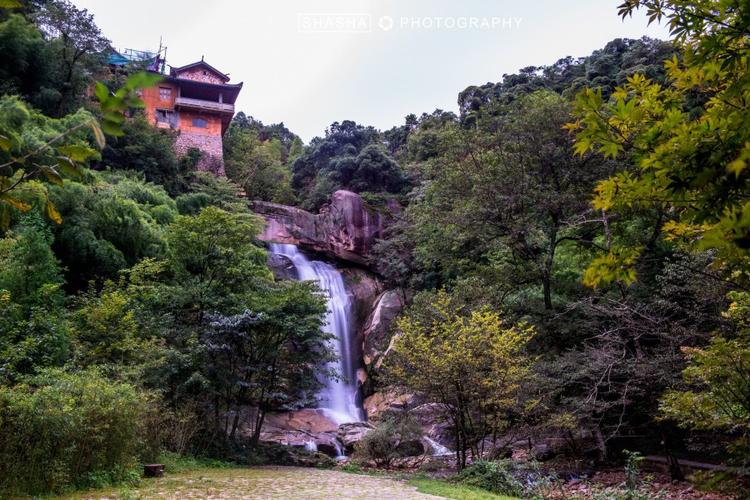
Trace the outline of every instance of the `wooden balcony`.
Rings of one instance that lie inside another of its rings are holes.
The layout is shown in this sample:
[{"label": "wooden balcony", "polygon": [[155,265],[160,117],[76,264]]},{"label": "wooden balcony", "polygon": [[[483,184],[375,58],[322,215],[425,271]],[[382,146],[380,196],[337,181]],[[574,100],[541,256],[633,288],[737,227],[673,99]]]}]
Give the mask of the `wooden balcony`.
[{"label": "wooden balcony", "polygon": [[221,113],[234,114],[234,105],[230,104],[198,99],[180,97],[175,98],[175,109],[179,109],[179,108],[192,110],[203,111],[217,112]]}]

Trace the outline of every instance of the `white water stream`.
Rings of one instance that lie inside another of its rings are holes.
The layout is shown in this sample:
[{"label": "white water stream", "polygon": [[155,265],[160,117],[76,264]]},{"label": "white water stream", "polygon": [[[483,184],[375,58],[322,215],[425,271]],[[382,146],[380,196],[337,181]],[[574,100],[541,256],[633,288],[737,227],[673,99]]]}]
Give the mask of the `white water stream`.
[{"label": "white water stream", "polygon": [[340,376],[335,378],[324,377],[324,386],[318,395],[321,408],[326,409],[329,417],[337,423],[358,422],[364,420],[362,410],[356,403],[357,393],[356,376],[357,360],[352,337],[352,307],[345,289],[341,273],[328,263],[320,261],[310,261],[295,245],[270,243],[271,252],[288,258],[294,266],[301,281],[314,280],[327,297],[327,309],[325,331],[335,336],[329,342],[338,359],[329,366]]}]

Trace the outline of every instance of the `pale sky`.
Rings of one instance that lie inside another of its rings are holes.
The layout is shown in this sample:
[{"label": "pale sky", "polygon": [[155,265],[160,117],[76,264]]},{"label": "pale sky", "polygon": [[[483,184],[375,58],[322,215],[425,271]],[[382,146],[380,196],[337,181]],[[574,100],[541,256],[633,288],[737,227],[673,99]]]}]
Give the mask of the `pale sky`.
[{"label": "pale sky", "polygon": [[160,37],[168,48],[167,63],[178,67],[202,58],[231,77],[231,83],[245,82],[235,108],[267,123],[282,122],[307,142],[333,122],[348,119],[384,130],[403,123],[404,116],[441,109],[457,111],[457,94],[469,85],[498,81],[504,73],[515,73],[522,67],[550,64],[565,56],[585,56],[617,37],[639,38],[644,35],[667,39],[667,30],[661,26],[647,27],[644,15],[622,21],[617,15],[618,0],[248,0],[129,0],[121,3],[110,0],[73,0],[74,4],[93,13],[97,23],[115,47],[156,51]]}]

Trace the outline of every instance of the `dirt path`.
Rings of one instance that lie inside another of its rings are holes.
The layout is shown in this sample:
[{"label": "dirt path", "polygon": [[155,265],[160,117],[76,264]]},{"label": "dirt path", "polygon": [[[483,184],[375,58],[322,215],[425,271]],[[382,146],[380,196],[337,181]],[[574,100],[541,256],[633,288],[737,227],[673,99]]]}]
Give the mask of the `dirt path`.
[{"label": "dirt path", "polygon": [[441,498],[416,492],[415,488],[405,483],[392,479],[352,474],[331,470],[290,467],[264,467],[258,468],[214,469],[171,475],[161,479],[144,480],[139,487],[127,490],[91,492],[73,497],[89,499],[152,498],[171,499],[175,498],[204,499],[364,499],[380,500],[401,499],[416,500]]}]

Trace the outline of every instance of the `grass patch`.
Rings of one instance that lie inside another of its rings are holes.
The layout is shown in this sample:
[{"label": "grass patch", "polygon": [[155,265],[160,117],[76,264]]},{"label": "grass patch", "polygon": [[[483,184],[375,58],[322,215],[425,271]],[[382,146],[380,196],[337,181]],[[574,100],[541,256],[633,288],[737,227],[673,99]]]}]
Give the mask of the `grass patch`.
[{"label": "grass patch", "polygon": [[512,497],[495,494],[481,489],[458,484],[454,484],[439,480],[433,479],[420,478],[418,479],[413,479],[408,483],[417,487],[417,491],[421,493],[429,494],[457,500],[515,500],[516,497]]},{"label": "grass patch", "polygon": [[180,455],[176,453],[168,452],[161,452],[156,463],[164,464],[165,468],[165,473],[171,474],[203,469],[223,469],[237,467],[239,466],[233,463],[214,459]]}]

